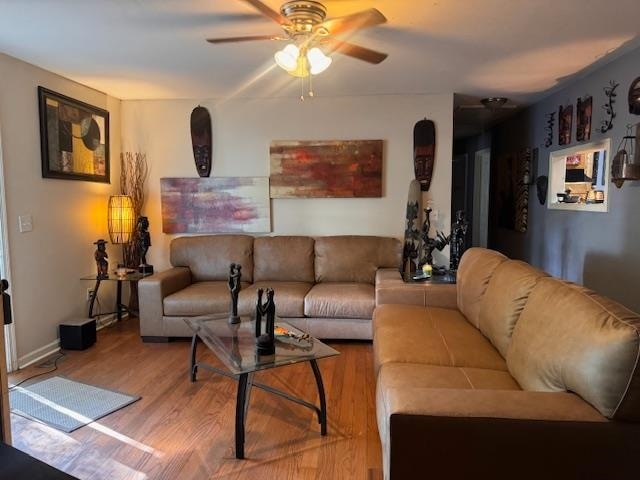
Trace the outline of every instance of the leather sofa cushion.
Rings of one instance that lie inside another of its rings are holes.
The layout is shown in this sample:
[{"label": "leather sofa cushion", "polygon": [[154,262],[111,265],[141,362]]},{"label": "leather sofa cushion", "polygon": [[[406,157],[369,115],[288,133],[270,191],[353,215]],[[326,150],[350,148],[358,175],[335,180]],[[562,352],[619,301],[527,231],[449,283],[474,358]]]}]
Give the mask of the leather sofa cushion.
[{"label": "leather sofa cushion", "polygon": [[471,323],[477,328],[479,328],[479,315],[481,303],[490,279],[497,267],[508,258],[498,252],[482,248],[470,248],[462,256],[457,273],[457,302],[458,308]]},{"label": "leather sofa cushion", "polygon": [[254,239],[253,249],[254,261],[254,282],[269,281],[281,281],[314,283],[314,239],[310,237],[298,236],[277,236],[275,237],[258,237]]},{"label": "leather sofa cushion", "polygon": [[552,278],[542,278],[534,288],[515,328],[507,356],[509,371],[524,389],[536,391],[570,391],[578,394],[608,418],[623,420],[640,420],[640,383],[637,364],[640,352],[640,317],[626,308],[587,289]]},{"label": "leather sofa cushion", "polygon": [[500,264],[496,269],[490,280],[480,306],[479,319],[479,328],[498,350],[502,356],[506,357],[513,330],[527,301],[530,294],[539,279],[549,275],[521,261],[509,260]]},{"label": "leather sofa cushion", "polygon": [[315,241],[315,279],[317,283],[326,282],[349,282],[374,284],[377,268],[399,268],[401,261],[401,244],[397,239],[393,238],[366,236],[331,236],[329,237],[318,237]]},{"label": "leather sofa cushion", "polygon": [[381,367],[378,376],[378,381],[383,388],[440,388],[473,389],[521,390],[519,386],[508,372],[495,370],[466,367],[456,367],[409,363],[387,363]]},{"label": "leather sofa cushion", "polygon": [[[229,312],[231,299],[228,284],[227,282],[214,282],[209,281],[193,283],[185,288],[165,297],[163,301],[164,316],[191,316],[204,315],[216,313],[225,313]],[[249,284],[245,282],[241,282],[241,287],[246,288]]]},{"label": "leather sofa cushion", "polygon": [[494,347],[479,331],[467,322],[462,314],[457,310],[433,307],[424,307],[412,305],[394,305],[389,304],[376,307],[373,318],[374,342],[374,361],[377,369],[384,364],[395,362],[414,363],[441,366],[478,368],[507,371],[507,367],[505,361]]},{"label": "leather sofa cushion", "polygon": [[[245,289],[241,290],[239,297],[238,310],[240,315],[254,315],[257,302],[257,290],[260,288],[273,288],[274,292],[274,302],[276,306],[276,315],[280,317],[304,317],[304,302],[305,296],[312,287],[312,283],[298,282],[286,282],[266,281],[264,282],[257,282]],[[267,296],[263,296],[264,302]]]},{"label": "leather sofa cushion", "polygon": [[371,319],[375,305],[375,295],[374,286],[366,283],[322,283],[314,285],[305,298],[304,307],[304,314],[308,317],[343,318],[360,318]]},{"label": "leather sofa cushion", "polygon": [[208,281],[228,281],[230,263],[239,263],[242,267],[242,281],[253,282],[253,237],[246,235],[206,235],[204,236],[179,237],[172,240],[170,247],[170,261],[173,267],[181,266],[190,268],[193,282]]}]

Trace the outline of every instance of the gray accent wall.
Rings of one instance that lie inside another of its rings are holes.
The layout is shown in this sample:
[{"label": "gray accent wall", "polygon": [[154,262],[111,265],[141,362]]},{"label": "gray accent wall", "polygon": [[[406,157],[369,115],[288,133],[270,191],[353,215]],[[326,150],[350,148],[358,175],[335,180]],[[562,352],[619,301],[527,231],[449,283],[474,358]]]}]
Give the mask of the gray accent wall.
[{"label": "gray accent wall", "polygon": [[[617,301],[636,311],[640,311],[640,181],[626,182],[621,189],[609,184],[609,213],[563,211],[551,210],[539,204],[534,185],[530,189],[528,231],[524,234],[494,226],[490,235],[490,246],[514,258],[522,259],[556,276],[584,285]],[[577,98],[589,95],[593,95],[593,110],[591,142],[610,137],[612,151],[606,167],[611,167],[611,160],[626,132],[626,125],[640,123],[640,116],[631,115],[628,111],[627,96],[630,85],[640,74],[640,49],[636,49],[547,97],[493,130],[493,159],[510,150],[524,147],[539,148],[537,175],[548,175],[548,162],[550,152],[579,144],[575,140],[576,119],[575,112]],[[604,91],[611,79],[619,83],[615,106],[616,116],[613,129],[604,134],[600,132],[601,122],[606,116],[603,106],[606,102]],[[558,146],[558,106],[574,104],[574,113],[571,145]],[[556,112],[553,145],[548,148],[544,147],[546,122],[545,113]]]}]

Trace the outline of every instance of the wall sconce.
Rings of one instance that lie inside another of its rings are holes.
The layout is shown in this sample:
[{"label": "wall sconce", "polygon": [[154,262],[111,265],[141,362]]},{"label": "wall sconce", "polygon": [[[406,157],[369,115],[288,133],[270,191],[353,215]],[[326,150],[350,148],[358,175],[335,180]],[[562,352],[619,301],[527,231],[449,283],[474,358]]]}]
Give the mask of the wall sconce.
[{"label": "wall sconce", "polygon": [[621,188],[625,180],[640,180],[640,149],[638,149],[638,143],[640,140],[640,128],[636,127],[636,136],[632,135],[633,125],[627,125],[627,132],[621,141],[616,154],[612,161],[611,172],[611,181],[615,184],[617,188]]},{"label": "wall sconce", "polygon": [[114,195],[109,198],[108,209],[108,228],[110,239],[113,244],[125,244],[131,242],[135,226],[136,220],[133,206],[133,202],[130,196],[126,195]]}]

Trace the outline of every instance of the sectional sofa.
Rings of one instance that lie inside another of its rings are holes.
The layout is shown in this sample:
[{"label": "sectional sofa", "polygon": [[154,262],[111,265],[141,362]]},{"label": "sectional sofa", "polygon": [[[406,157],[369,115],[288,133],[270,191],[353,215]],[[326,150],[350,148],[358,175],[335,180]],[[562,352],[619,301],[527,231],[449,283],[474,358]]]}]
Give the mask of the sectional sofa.
[{"label": "sectional sofa", "polygon": [[[454,480],[465,479],[634,479],[639,477],[640,439],[640,320],[636,313],[586,288],[550,277],[544,272],[490,250],[474,248],[464,253],[458,270],[457,285],[438,286],[436,294],[408,295],[398,282],[398,276],[387,270],[378,287],[385,300],[374,312],[374,353],[377,376],[376,410],[383,451],[384,476],[388,480],[427,478]],[[447,307],[429,305],[429,299]]]},{"label": "sectional sofa", "polygon": [[401,243],[393,238],[366,236],[338,236],[322,237],[290,236],[254,237],[246,235],[208,235],[175,238],[170,244],[170,269],[139,281],[140,328],[143,341],[165,341],[174,337],[188,337],[193,335],[183,320],[188,317],[229,311],[230,297],[228,286],[229,264],[233,262],[242,264],[242,284],[238,306],[240,315],[251,315],[255,310],[258,288],[270,287],[274,289],[277,316],[318,338],[345,339],[372,339],[371,319],[375,305],[375,285],[378,268],[398,269],[401,262]]}]

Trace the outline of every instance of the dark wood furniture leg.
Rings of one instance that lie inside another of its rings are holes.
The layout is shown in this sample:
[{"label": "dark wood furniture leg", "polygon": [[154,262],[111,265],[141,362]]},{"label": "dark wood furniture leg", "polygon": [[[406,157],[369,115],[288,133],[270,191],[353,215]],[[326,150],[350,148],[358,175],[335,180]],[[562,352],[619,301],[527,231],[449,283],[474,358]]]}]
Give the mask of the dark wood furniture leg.
[{"label": "dark wood furniture leg", "polygon": [[101,283],[101,279],[100,278],[96,278],[96,282],[94,287],[93,294],[90,300],[89,308],[89,312],[88,314],[89,318],[94,318],[93,312],[94,304],[98,294],[99,287]]}]

